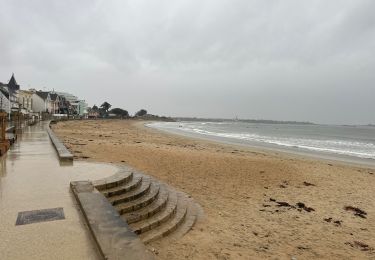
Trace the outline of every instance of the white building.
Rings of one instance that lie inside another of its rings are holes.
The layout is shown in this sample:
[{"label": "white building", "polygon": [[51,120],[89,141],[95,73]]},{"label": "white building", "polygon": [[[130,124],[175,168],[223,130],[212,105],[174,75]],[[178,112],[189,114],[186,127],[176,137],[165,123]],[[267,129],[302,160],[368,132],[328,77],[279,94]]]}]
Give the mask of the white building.
[{"label": "white building", "polygon": [[2,88],[0,88],[0,109],[3,113],[4,112],[8,113],[9,111],[9,101],[8,97],[9,95],[8,91]]},{"label": "white building", "polygon": [[53,92],[50,92],[50,113],[53,114],[59,114],[60,112],[60,100],[59,95]]},{"label": "white building", "polygon": [[22,113],[25,114],[29,114],[33,112],[33,96],[34,92],[29,90],[19,90],[17,94],[19,106]]},{"label": "white building", "polygon": [[66,101],[68,101],[73,108],[76,114],[80,116],[86,116],[88,112],[87,111],[88,104],[84,101],[86,100],[81,100],[77,97],[69,93],[65,92],[56,92],[59,96],[63,96],[64,97]]},{"label": "white building", "polygon": [[32,96],[32,100],[33,106],[32,104],[33,109],[32,110],[37,113],[51,112],[51,101],[49,92],[40,91],[36,91]]},{"label": "white building", "polygon": [[[7,103],[8,107],[3,110],[8,113],[12,111],[17,111],[19,110],[18,95],[18,91],[20,90],[20,86],[18,84],[15,79],[14,74],[12,74],[12,76],[8,83],[9,84],[0,83],[0,87],[2,94],[1,94],[3,99],[2,101],[6,103],[5,98],[9,101]],[[2,109],[6,107],[0,104],[2,108]]]}]

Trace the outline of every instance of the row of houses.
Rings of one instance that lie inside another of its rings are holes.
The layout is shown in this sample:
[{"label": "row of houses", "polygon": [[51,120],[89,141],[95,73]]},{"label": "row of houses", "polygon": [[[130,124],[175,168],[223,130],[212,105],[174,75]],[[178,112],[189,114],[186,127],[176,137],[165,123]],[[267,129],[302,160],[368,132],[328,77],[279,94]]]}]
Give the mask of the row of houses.
[{"label": "row of houses", "polygon": [[0,82],[0,110],[8,113],[19,112],[25,115],[38,115],[46,113],[52,115],[74,115],[82,117],[87,117],[87,103],[72,94],[64,92],[48,91],[39,91],[34,88],[26,90],[22,90],[15,79],[14,73],[8,83],[6,84]]}]

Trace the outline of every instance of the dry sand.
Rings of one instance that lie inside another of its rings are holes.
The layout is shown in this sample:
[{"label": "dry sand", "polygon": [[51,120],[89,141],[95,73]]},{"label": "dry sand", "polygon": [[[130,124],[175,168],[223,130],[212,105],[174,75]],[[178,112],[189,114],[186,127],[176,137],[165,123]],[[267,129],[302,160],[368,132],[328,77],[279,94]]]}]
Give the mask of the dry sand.
[{"label": "dry sand", "polygon": [[[158,259],[328,259],[375,259],[375,170],[310,159],[305,159],[272,152],[261,152],[254,150],[172,135],[143,127],[139,121],[123,120],[62,121],[52,128],[78,159],[103,162],[125,163],[143,171],[191,195],[203,208],[204,216],[189,233],[177,241],[166,240],[152,243],[148,246],[155,249]],[[348,206],[357,207],[368,214],[357,214],[352,210],[344,210]]]}]

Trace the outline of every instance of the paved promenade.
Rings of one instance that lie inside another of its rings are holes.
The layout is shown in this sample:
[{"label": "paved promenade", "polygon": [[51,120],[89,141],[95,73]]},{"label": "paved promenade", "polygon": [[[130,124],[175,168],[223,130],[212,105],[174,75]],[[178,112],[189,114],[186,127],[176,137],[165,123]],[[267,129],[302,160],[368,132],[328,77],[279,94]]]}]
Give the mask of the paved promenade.
[{"label": "paved promenade", "polygon": [[[74,162],[74,165],[60,165],[58,158],[46,131],[47,123],[42,121],[34,126],[25,128],[18,140],[0,160],[0,259],[94,259],[98,259],[98,255],[89,232],[85,224],[75,200],[69,189],[69,183],[73,180],[95,180],[115,174],[116,168],[110,165],[79,162]],[[57,209],[58,214],[47,212],[35,211],[46,209]],[[26,212],[22,216],[21,212]]]}]

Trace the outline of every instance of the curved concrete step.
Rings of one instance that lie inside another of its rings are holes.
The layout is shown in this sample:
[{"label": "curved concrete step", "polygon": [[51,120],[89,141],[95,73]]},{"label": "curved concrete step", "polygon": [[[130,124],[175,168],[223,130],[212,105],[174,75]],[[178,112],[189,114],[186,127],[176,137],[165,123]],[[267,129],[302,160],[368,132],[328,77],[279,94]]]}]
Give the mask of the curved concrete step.
[{"label": "curved concrete step", "polygon": [[122,203],[128,202],[139,198],[143,196],[149,192],[150,191],[151,181],[149,178],[143,178],[142,180],[142,184],[137,188],[124,194],[119,195],[108,198],[109,200],[114,206],[119,204]]},{"label": "curved concrete step", "polygon": [[128,170],[123,170],[107,178],[102,179],[95,181],[93,181],[93,184],[97,190],[102,191],[106,189],[110,189],[124,184],[132,180],[133,176],[133,172]]},{"label": "curved concrete step", "polygon": [[104,190],[102,192],[104,196],[109,197],[120,195],[128,192],[140,186],[142,182],[142,177],[140,176],[134,176],[131,181],[128,182],[113,188]]},{"label": "curved concrete step", "polygon": [[177,194],[173,192],[171,192],[167,203],[163,210],[144,220],[131,224],[130,226],[132,229],[136,234],[140,234],[150,230],[156,227],[161,225],[173,217],[177,210]]},{"label": "curved concrete step", "polygon": [[154,183],[153,182],[150,186],[149,191],[148,193],[134,200],[118,204],[115,206],[120,215],[137,210],[146,206],[150,204],[158,198],[160,187],[158,184]]},{"label": "curved concrete step", "polygon": [[133,211],[131,210],[121,213],[124,214],[123,217],[127,222],[129,224],[137,222],[148,218],[154,215],[163,209],[166,205],[169,199],[169,191],[165,188],[161,188],[159,192],[158,198],[151,203],[146,207],[138,208],[138,210]]},{"label": "curved concrete step", "polygon": [[139,235],[140,239],[145,243],[149,243],[158,239],[168,236],[167,240],[181,237],[191,229],[197,219],[199,207],[189,196],[182,192],[177,191],[165,184],[158,181],[151,177],[136,171],[125,168],[124,172],[109,178],[105,179],[104,183],[99,183],[100,191],[114,207],[122,219],[127,222],[133,232]]},{"label": "curved concrete step", "polygon": [[192,202],[188,204],[187,211],[184,221],[182,222],[176,230],[167,237],[165,239],[172,241],[176,241],[176,240],[181,238],[182,237],[191,230],[194,225],[198,219],[199,211],[197,204],[194,202]]},{"label": "curved concrete step", "polygon": [[178,201],[177,208],[176,212],[170,220],[170,221],[164,223],[159,226],[158,226],[147,232],[141,233],[139,236],[144,243],[149,243],[153,241],[161,238],[168,235],[177,229],[184,221],[185,217],[187,213],[187,205],[185,201],[179,199],[181,198],[179,196]]}]

